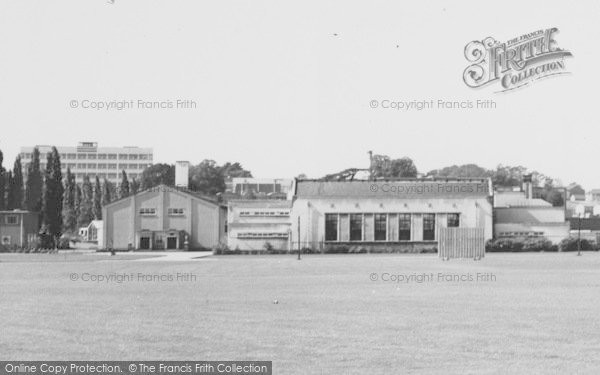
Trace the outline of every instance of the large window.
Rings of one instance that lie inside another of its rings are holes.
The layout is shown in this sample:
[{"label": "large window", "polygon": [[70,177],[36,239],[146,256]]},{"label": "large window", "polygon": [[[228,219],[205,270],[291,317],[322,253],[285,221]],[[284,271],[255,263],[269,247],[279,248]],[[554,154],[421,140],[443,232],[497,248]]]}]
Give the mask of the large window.
[{"label": "large window", "polygon": [[447,215],[447,227],[459,227],[459,214],[455,213],[453,213]]},{"label": "large window", "polygon": [[385,214],[375,214],[374,219],[374,224],[375,228],[373,229],[375,230],[374,237],[375,241],[386,241],[387,239],[387,215]]},{"label": "large window", "polygon": [[351,214],[350,217],[350,241],[362,241],[362,214]]},{"label": "large window", "polygon": [[435,238],[435,214],[423,214],[423,240],[426,241],[433,241]]},{"label": "large window", "polygon": [[402,241],[410,241],[411,239],[411,215],[409,214],[399,214],[399,240]]},{"label": "large window", "polygon": [[328,241],[337,241],[338,239],[338,215],[336,214],[326,214],[325,221],[325,240]]}]

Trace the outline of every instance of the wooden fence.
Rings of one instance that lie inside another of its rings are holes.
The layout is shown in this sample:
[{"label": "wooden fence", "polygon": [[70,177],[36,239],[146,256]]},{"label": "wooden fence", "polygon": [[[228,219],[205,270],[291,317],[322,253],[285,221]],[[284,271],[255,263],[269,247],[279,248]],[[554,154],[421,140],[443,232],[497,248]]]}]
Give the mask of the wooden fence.
[{"label": "wooden fence", "polygon": [[438,237],[438,251],[439,257],[446,260],[453,258],[471,258],[477,260],[483,258],[485,254],[485,247],[484,228],[456,228],[439,228]]}]

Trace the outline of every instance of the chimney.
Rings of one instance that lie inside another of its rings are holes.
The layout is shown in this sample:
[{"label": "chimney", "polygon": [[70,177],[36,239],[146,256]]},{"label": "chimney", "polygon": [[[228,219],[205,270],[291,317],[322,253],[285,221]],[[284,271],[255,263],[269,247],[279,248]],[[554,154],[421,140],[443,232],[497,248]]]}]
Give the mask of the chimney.
[{"label": "chimney", "polygon": [[533,195],[532,174],[526,174],[528,175],[523,175],[523,190],[525,194],[526,199],[533,199]]},{"label": "chimney", "polygon": [[189,161],[176,161],[175,170],[175,183],[176,187],[181,188],[188,188],[189,169],[190,163]]}]

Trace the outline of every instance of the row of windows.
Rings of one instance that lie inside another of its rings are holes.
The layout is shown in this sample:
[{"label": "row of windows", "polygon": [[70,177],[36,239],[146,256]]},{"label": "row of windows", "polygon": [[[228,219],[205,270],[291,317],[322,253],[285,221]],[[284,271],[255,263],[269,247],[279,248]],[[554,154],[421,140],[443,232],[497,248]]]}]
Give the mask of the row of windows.
[{"label": "row of windows", "polygon": [[184,215],[184,209],[182,208],[168,208],[168,215],[175,216],[180,216]]},{"label": "row of windows", "polygon": [[[121,170],[126,169],[136,169],[143,170],[151,165],[149,164],[110,164],[80,163],[62,163],[62,169],[70,168],[72,169],[76,168],[81,169],[111,169],[115,170],[117,169]],[[40,163],[40,169],[46,169],[46,163]],[[30,163],[25,164],[25,168],[29,167]]]},{"label": "row of windows", "polygon": [[[61,153],[60,156],[62,160],[118,160],[152,160],[152,154],[106,154],[84,153]],[[21,156],[24,159],[32,159],[32,153],[22,153]]]},{"label": "row of windows", "polygon": [[288,233],[286,232],[242,232],[237,234],[237,238],[251,238],[255,239],[262,238],[260,239],[267,238],[279,238],[283,239],[288,238]]},{"label": "row of windows", "polygon": [[[349,231],[350,241],[363,241],[363,228],[364,214],[349,214]],[[374,241],[386,241],[388,233],[388,214],[374,214]],[[339,223],[339,218],[340,214],[326,214],[325,219],[325,241],[338,241]],[[411,214],[402,214],[397,214],[398,218],[398,233],[399,241],[411,241]],[[423,241],[430,241],[435,239],[435,214],[422,214],[423,220]],[[459,214],[447,214],[447,227],[459,227]]]},{"label": "row of windows", "polygon": [[[100,179],[116,179],[121,178],[121,174],[113,173],[100,173],[92,175],[84,173],[76,173],[73,175],[75,175],[77,179],[83,179],[86,175],[91,177],[96,176]],[[142,176],[140,175],[142,174],[129,173],[131,174],[127,174],[129,180],[136,179]]]},{"label": "row of windows", "polygon": [[19,223],[18,216],[16,215],[8,215],[6,216],[4,221],[6,225],[16,225]]},{"label": "row of windows", "polygon": [[259,216],[263,217],[276,216],[290,216],[290,211],[241,211],[239,215],[242,216]]},{"label": "row of windows", "polygon": [[[142,216],[154,216],[158,213],[157,212],[156,208],[140,208],[139,213]],[[169,216],[183,216],[184,214],[184,209],[182,208],[168,208],[167,212]]]},{"label": "row of windows", "polygon": [[536,232],[500,232],[497,237],[516,237],[520,236],[525,237],[536,237],[543,236],[545,232],[534,231]]}]

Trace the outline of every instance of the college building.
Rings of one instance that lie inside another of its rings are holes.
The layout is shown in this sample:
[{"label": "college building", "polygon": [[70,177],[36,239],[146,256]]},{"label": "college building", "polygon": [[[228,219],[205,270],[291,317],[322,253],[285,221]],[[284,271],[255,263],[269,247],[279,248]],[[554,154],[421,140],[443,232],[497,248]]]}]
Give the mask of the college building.
[{"label": "college building", "polygon": [[525,175],[522,188],[496,191],[494,195],[494,238],[522,239],[527,238],[545,238],[556,244],[569,235],[569,224],[566,220],[566,206],[555,207],[550,203],[538,198],[533,198],[533,188],[531,175]]},{"label": "college building", "polygon": [[252,251],[275,250],[290,250],[290,239],[291,225],[290,218],[292,206],[291,201],[287,200],[271,200],[235,200],[228,202],[228,212],[227,245],[232,250]]},{"label": "college building", "polygon": [[187,190],[187,173],[189,166],[189,162],[176,162],[176,181],[185,181],[185,186],[170,187],[165,185],[160,185],[108,204],[103,207],[103,242],[107,248],[111,248],[119,250],[131,249],[148,250],[183,250],[208,249],[226,243],[227,213],[227,208],[215,200]]},{"label": "college building", "polygon": [[441,228],[474,228],[479,230],[464,233],[479,233],[486,241],[493,236],[491,193],[491,181],[487,179],[406,179],[401,180],[362,180],[342,181],[296,180],[294,185],[293,204],[291,223],[293,247],[311,248],[319,251],[341,249],[373,251],[379,249],[391,251],[412,252],[435,251]]},{"label": "college building", "polygon": [[[150,166],[153,160],[153,148],[141,148],[133,146],[123,147],[99,147],[97,142],[80,142],[76,147],[62,146],[56,146],[61,158],[62,171],[64,176],[68,167],[75,176],[77,183],[81,183],[85,175],[92,177],[97,176],[101,179],[106,179],[116,185],[120,182],[123,169],[128,176],[129,180],[135,178],[139,180],[144,169]],[[39,145],[34,147],[22,147],[20,153],[23,169],[23,175],[26,180],[28,167],[32,160],[32,154],[35,147],[40,151],[40,167],[43,171],[46,167],[46,155],[51,152],[53,146]]]}]

